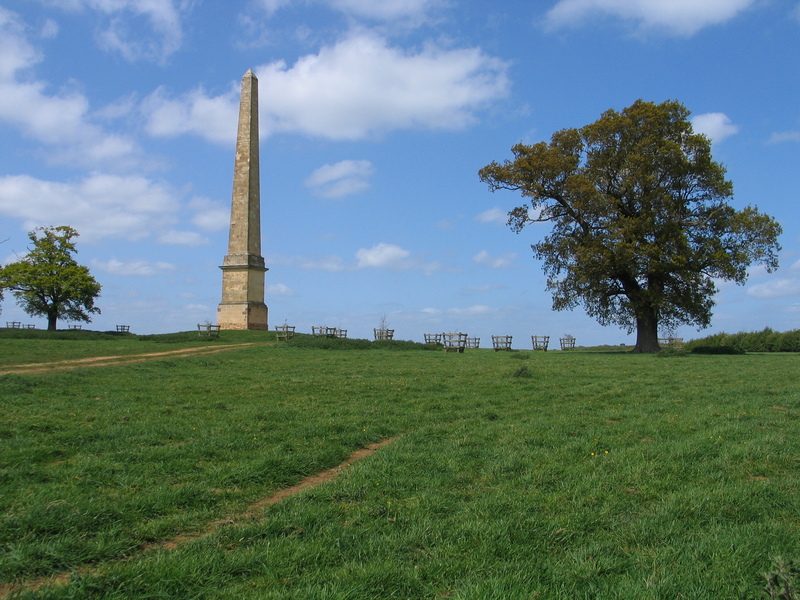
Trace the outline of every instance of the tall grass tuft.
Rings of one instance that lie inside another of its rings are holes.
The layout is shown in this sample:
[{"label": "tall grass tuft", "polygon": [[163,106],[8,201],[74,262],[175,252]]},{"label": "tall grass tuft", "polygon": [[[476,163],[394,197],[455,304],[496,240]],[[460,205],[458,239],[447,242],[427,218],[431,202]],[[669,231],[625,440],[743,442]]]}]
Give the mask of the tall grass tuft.
[{"label": "tall grass tuft", "polygon": [[772,571],[766,575],[767,583],[764,590],[770,600],[797,600],[800,596],[800,562],[794,561],[786,561],[779,557],[776,557]]}]

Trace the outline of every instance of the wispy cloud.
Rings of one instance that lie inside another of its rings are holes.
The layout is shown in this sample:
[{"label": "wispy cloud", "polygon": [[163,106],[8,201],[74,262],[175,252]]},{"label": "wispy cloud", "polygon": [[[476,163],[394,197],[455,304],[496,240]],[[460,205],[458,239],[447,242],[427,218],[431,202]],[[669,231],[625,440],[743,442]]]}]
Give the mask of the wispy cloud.
[{"label": "wispy cloud", "polygon": [[164,232],[158,237],[158,241],[163,244],[167,244],[193,246],[203,245],[209,243],[208,238],[196,232],[190,231],[182,231],[171,229]]},{"label": "wispy cloud", "polygon": [[[181,47],[183,36],[181,17],[190,7],[192,3],[185,0],[38,0],[44,4],[70,11],[93,11],[102,18],[97,35],[97,43],[105,50],[118,53],[125,59],[131,62],[140,60],[161,61],[167,58]],[[141,36],[140,21],[144,21],[153,36]]]},{"label": "wispy cloud", "polygon": [[278,255],[269,255],[265,257],[266,265],[278,265],[311,271],[316,270],[331,272],[340,272],[350,270],[345,261],[341,256],[334,255],[320,256],[294,256],[290,257]]},{"label": "wispy cloud", "polygon": [[508,212],[496,207],[493,208],[481,213],[475,217],[475,220],[482,223],[486,223],[505,224],[508,219]]},{"label": "wispy cloud", "polygon": [[704,1],[690,0],[559,0],[556,4],[546,15],[546,23],[552,27],[570,26],[583,24],[600,15],[606,15],[637,23],[641,31],[658,30],[681,36],[691,36],[706,27],[726,22],[756,3],[756,0],[708,0]]},{"label": "wispy cloud", "polygon": [[[325,5],[332,9],[339,11],[351,17],[375,21],[388,22],[395,22],[400,21],[415,24],[423,22],[434,9],[447,3],[442,0],[316,0],[316,4]],[[257,0],[257,4],[270,16],[282,8],[292,4],[292,0]]]},{"label": "wispy cloud", "polygon": [[787,131],[785,132],[777,132],[772,134],[768,141],[769,144],[774,144],[786,142],[800,142],[800,131]]},{"label": "wispy cloud", "polygon": [[294,291],[288,286],[282,283],[278,283],[274,284],[268,284],[266,287],[266,292],[267,296],[292,297],[296,295]]},{"label": "wispy cloud", "polygon": [[305,184],[315,195],[326,198],[339,198],[357,193],[368,188],[370,184],[368,180],[373,173],[374,169],[371,162],[366,160],[346,160],[333,164],[327,164],[317,169],[306,179]]},{"label": "wispy cloud", "polygon": [[488,284],[480,286],[467,286],[464,291],[471,292],[482,293],[500,290],[506,289],[507,286],[503,284]]},{"label": "wispy cloud", "polygon": [[475,305],[467,307],[454,307],[443,309],[439,308],[429,307],[420,310],[419,312],[426,317],[435,318],[443,317],[462,318],[477,316],[485,316],[496,312],[496,310],[486,305]]},{"label": "wispy cloud", "polygon": [[476,264],[489,267],[495,269],[505,269],[512,266],[518,255],[515,253],[509,253],[497,255],[491,255],[487,250],[483,250],[473,257],[473,262]]},{"label": "wispy cloud", "polygon": [[26,36],[27,29],[15,13],[0,7],[0,119],[15,127],[26,137],[45,144],[51,148],[51,158],[59,162],[82,166],[126,168],[137,162],[140,151],[136,143],[129,137],[108,131],[92,120],[89,101],[82,93],[69,87],[54,94],[47,93],[48,84],[30,76],[27,72],[42,60],[42,54]]},{"label": "wispy cloud", "polygon": [[107,261],[103,261],[95,260],[91,261],[92,267],[98,270],[115,275],[128,276],[150,276],[164,274],[173,272],[177,268],[173,264],[159,261],[154,262],[143,260],[127,260],[123,261],[113,258]]},{"label": "wispy cloud", "polygon": [[281,265],[306,270],[319,270],[331,272],[341,272],[365,269],[381,269],[393,271],[414,270],[428,274],[448,270],[445,265],[438,262],[425,260],[425,258],[395,244],[380,242],[368,248],[360,248],[354,253],[353,260],[347,260],[338,255],[316,256],[297,256],[289,257],[277,255],[267,256],[266,261],[268,265]]},{"label": "wispy cloud", "polygon": [[781,278],[750,286],[747,290],[748,295],[756,298],[765,299],[781,298],[800,295],[800,279],[794,278]]},{"label": "wispy cloud", "polygon": [[229,205],[214,201],[204,197],[195,197],[188,202],[187,207],[195,213],[190,222],[200,229],[207,232],[213,232],[225,229],[229,226],[230,210]]}]

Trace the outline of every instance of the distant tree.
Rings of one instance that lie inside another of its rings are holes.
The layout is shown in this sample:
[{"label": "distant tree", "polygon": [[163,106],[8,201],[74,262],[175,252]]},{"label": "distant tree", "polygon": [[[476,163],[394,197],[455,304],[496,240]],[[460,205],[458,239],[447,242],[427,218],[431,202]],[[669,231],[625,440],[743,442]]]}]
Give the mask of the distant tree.
[{"label": "distant tree", "polygon": [[58,318],[74,321],[91,322],[89,314],[101,312],[93,303],[100,293],[101,287],[91,275],[88,268],[77,263],[72,256],[77,252],[73,238],[80,236],[77,231],[67,226],[37,228],[27,234],[33,245],[25,257],[0,269],[0,287],[11,291],[25,312],[33,316],[47,316],[49,330],[56,330]]},{"label": "distant tree", "polygon": [[616,324],[638,333],[634,352],[658,352],[658,326],[669,329],[684,323],[705,328],[710,322],[717,279],[745,283],[749,264],[760,263],[770,272],[778,267],[780,224],[751,206],[737,211],[726,202],[734,191],[723,166],[712,160],[709,138],[693,132],[688,110],[678,102],[651,103],[640,100],[620,112],[608,110],[595,122],[579,129],[566,129],[553,134],[550,142],[513,146],[514,161],[494,162],[480,170],[480,178],[492,189],[519,190],[528,202],[509,211],[508,225],[517,233],[531,223],[552,222],[552,231],[533,247],[535,257],[542,260],[555,310],[571,309],[582,303],[588,313],[603,325]]}]

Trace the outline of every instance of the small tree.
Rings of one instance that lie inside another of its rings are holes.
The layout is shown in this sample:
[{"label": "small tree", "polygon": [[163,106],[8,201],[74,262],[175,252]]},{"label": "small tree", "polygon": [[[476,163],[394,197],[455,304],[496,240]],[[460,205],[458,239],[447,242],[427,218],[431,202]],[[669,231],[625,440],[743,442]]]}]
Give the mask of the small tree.
[{"label": "small tree", "polygon": [[0,269],[0,287],[10,290],[26,313],[33,316],[47,316],[49,330],[56,330],[57,320],[61,318],[73,321],[91,322],[90,314],[101,312],[93,303],[100,293],[101,286],[91,275],[87,267],[79,265],[72,256],[77,252],[73,238],[80,236],[77,231],[67,226],[37,228],[27,235],[33,244],[25,257]]},{"label": "small tree", "polygon": [[716,279],[745,283],[749,264],[761,263],[770,271],[778,267],[780,224],[751,206],[737,211],[726,202],[734,191],[723,166],[712,160],[709,138],[693,132],[688,110],[678,102],[651,103],[640,100],[620,112],[609,110],[589,126],[555,132],[548,143],[513,146],[514,160],[491,164],[480,170],[480,177],[492,189],[519,190],[529,203],[510,210],[508,223],[516,233],[532,222],[552,222],[551,234],[532,246],[535,256],[543,261],[554,310],[571,309],[581,303],[602,325],[617,324],[638,334],[634,352],[658,352],[658,326],[670,328],[682,323],[706,328],[710,323]]}]

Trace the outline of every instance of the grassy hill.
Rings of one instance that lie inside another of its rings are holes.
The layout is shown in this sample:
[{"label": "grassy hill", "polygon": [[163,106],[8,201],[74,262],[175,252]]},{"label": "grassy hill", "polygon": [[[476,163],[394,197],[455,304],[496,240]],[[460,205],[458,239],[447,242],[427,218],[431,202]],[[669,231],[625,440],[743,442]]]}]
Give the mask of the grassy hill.
[{"label": "grassy hill", "polygon": [[[419,598],[766,598],[764,573],[776,570],[776,558],[800,558],[800,358],[797,354],[646,356],[612,352],[566,352],[418,351],[420,344],[314,347],[314,343],[276,344],[271,333],[227,332],[214,341],[191,332],[162,337],[115,336],[0,340],[0,370],[27,363],[251,343],[214,353],[152,357],[143,362],[0,375],[0,584],[45,582],[69,572],[69,582],[5,591],[26,598],[326,598],[330,599]],[[387,438],[393,441],[329,482],[266,508],[248,509],[259,500],[343,461],[355,450]]]}]

